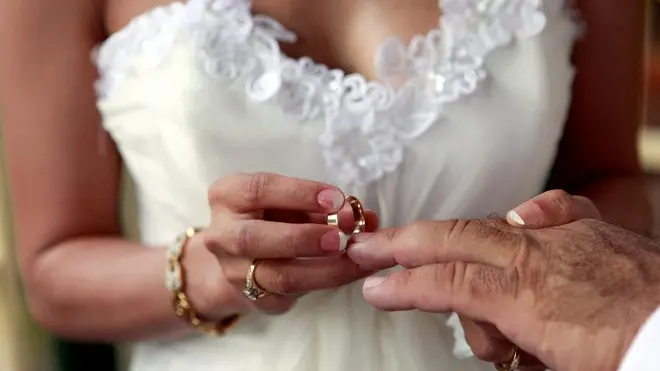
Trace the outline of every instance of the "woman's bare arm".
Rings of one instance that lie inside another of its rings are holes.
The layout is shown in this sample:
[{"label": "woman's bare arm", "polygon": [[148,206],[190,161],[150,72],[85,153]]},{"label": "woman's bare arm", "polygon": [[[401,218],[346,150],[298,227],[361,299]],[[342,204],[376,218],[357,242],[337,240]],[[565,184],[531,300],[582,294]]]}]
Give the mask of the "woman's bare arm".
[{"label": "woman's bare arm", "polygon": [[644,186],[643,173],[638,159],[637,142],[638,131],[642,120],[642,104],[644,81],[644,67],[645,1],[625,1],[577,0],[582,19],[586,25],[584,37],[577,42],[574,57],[577,73],[573,91],[573,103],[550,183],[550,188],[560,188],[589,197],[595,202],[606,220],[639,232],[648,232],[651,228],[651,213]]},{"label": "woman's bare arm", "polygon": [[[84,340],[118,341],[170,335],[186,327],[173,313],[164,283],[165,256],[162,248],[149,249],[121,238],[118,220],[118,194],[121,162],[113,144],[101,128],[93,90],[96,71],[90,60],[91,49],[103,36],[99,1],[79,0],[48,1],[30,0],[5,0],[0,3],[0,101],[3,117],[3,130],[17,236],[19,262],[31,311],[40,324],[61,336]],[[185,263],[194,267],[188,276],[191,298],[203,306],[213,283],[221,280],[212,255],[195,239],[191,244],[192,249]]]}]

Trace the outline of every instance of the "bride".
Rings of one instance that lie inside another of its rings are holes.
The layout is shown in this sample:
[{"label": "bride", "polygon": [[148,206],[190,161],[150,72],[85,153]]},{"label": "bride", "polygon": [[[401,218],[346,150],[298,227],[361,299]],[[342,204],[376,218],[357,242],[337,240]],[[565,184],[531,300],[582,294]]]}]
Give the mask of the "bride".
[{"label": "bride", "polygon": [[[326,222],[325,215],[345,208],[344,196],[356,195],[367,209],[367,228],[404,225],[416,220],[482,216],[504,211],[550,186],[591,197],[605,218],[635,230],[646,230],[648,220],[635,144],[641,102],[643,2],[535,0],[289,0],[88,1],[6,0],[0,3],[0,97],[21,267],[31,311],[38,322],[60,336],[82,340],[135,343],[131,370],[324,371],[490,370],[493,365],[471,358],[457,320],[420,313],[383,313],[364,303],[358,281],[375,272],[362,272],[341,252],[348,236]],[[126,166],[137,185],[141,244],[120,237],[118,194],[122,164]],[[192,225],[203,229],[182,235]]]}]

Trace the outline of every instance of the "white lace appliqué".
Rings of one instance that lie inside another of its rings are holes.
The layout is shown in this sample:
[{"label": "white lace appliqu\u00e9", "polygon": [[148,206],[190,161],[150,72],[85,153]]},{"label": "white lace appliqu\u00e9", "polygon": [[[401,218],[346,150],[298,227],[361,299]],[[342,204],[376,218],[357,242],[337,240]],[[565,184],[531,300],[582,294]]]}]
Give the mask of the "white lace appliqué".
[{"label": "white lace appliqu\u00e9", "polygon": [[[100,99],[108,97],[125,76],[137,73],[144,68],[153,68],[165,58],[182,30],[192,37],[206,71],[215,79],[230,82],[240,77],[247,77],[246,94],[251,100],[276,103],[286,112],[304,121],[324,116],[325,128],[320,140],[328,169],[344,184],[364,184],[369,183],[396,169],[402,160],[406,143],[424,132],[442,116],[443,106],[475,91],[480,81],[485,78],[484,59],[490,51],[510,43],[516,39],[534,36],[544,28],[547,19],[541,9],[541,0],[444,0],[441,5],[442,16],[438,27],[427,34],[417,36],[407,45],[397,38],[388,39],[382,45],[375,59],[380,82],[369,81],[361,74],[345,74],[339,70],[331,70],[306,58],[295,60],[281,53],[279,42],[295,42],[296,36],[272,18],[252,14],[249,0],[190,0],[186,3],[178,2],[155,9],[139,17],[100,46],[95,59],[101,73],[97,88]],[[140,65],[136,65],[134,55],[142,55]]]}]

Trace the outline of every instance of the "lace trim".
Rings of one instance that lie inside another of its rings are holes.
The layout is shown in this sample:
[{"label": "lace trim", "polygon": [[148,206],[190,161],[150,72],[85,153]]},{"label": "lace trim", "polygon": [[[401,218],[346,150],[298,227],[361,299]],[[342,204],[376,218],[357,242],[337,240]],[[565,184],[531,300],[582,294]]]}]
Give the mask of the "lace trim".
[{"label": "lace trim", "polygon": [[[325,128],[320,139],[327,167],[344,184],[367,184],[396,169],[402,160],[406,143],[425,132],[442,114],[444,105],[474,92],[485,77],[484,60],[488,53],[517,39],[532,37],[542,31],[546,23],[540,0],[443,0],[441,6],[443,15],[438,27],[424,36],[418,34],[407,46],[398,38],[386,39],[376,56],[375,61],[380,82],[368,81],[362,74],[350,74],[315,63],[310,58],[292,59],[281,53],[278,42],[295,42],[296,36],[272,18],[251,14],[250,0],[191,0],[186,3],[177,2],[155,9],[136,18],[125,28],[112,36],[96,50],[94,59],[101,73],[96,89],[101,100],[108,98],[116,86],[126,77],[157,66],[167,55],[183,29],[189,34],[197,47],[204,67],[211,77],[228,83],[240,77],[247,77],[246,93],[253,101],[274,102],[286,112],[305,121],[324,116]],[[139,66],[134,57],[137,53],[141,56]]]}]

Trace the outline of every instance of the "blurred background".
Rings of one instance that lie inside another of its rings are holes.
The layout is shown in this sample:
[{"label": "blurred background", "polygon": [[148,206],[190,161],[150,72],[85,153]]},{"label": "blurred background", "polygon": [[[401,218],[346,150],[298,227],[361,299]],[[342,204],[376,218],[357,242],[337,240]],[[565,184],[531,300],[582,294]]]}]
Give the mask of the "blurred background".
[{"label": "blurred background", "polygon": [[[649,63],[648,78],[647,115],[646,124],[640,136],[641,153],[648,176],[649,191],[656,209],[656,215],[659,215],[660,209],[660,1],[653,1],[649,8],[651,11],[649,17]],[[660,217],[656,217],[656,231],[660,231]]]},{"label": "blurred background", "polygon": [[[125,369],[126,347],[96,344],[78,344],[55,339],[43,332],[31,321],[24,304],[12,250],[12,228],[8,206],[8,194],[3,179],[5,170],[0,167],[0,371],[117,371]],[[649,5],[648,62],[646,116],[643,130],[640,134],[640,154],[646,170],[648,182],[648,190],[655,207],[656,215],[660,215],[660,1],[652,0]],[[133,204],[131,186],[127,182],[125,189],[124,219],[126,234],[133,238],[137,236],[132,219],[131,205]],[[656,231],[660,233],[660,217],[656,217]]]}]

